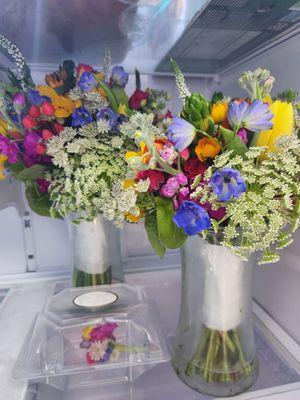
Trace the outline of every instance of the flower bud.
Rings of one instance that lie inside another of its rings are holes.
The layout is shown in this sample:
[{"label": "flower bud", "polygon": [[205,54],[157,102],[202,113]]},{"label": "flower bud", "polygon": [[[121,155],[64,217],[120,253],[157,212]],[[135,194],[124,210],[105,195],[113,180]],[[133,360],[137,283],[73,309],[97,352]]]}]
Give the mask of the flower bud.
[{"label": "flower bud", "polygon": [[28,115],[26,115],[22,120],[23,127],[26,129],[31,129],[37,126],[37,122],[36,121],[32,116]]},{"label": "flower bud", "polygon": [[40,116],[40,110],[38,106],[36,105],[32,105],[29,110],[29,115],[34,118],[36,118]]},{"label": "flower bud", "polygon": [[47,116],[52,116],[54,115],[55,109],[54,107],[51,103],[47,102],[43,102],[40,108],[40,109],[42,113],[43,114]]}]

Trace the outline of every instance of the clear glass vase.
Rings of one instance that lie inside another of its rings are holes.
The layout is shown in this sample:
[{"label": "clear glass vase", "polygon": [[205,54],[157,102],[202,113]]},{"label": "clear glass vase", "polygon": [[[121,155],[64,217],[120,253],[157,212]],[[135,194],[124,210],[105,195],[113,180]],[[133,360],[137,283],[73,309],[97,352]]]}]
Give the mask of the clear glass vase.
[{"label": "clear glass vase", "polygon": [[255,382],[258,372],[253,330],[252,303],[252,291],[255,261],[245,262],[231,253],[229,249],[222,246],[211,236],[215,244],[210,243],[197,236],[189,237],[182,249],[182,278],[181,311],[174,346],[172,362],[174,368],[180,379],[196,391],[211,395],[223,397],[236,395],[245,391]]},{"label": "clear glass vase", "polygon": [[90,221],[82,221],[79,223],[74,223],[71,217],[67,219],[71,239],[73,266],[73,272],[72,283],[74,287],[92,286],[106,284],[110,284],[114,281],[124,281],[124,277],[121,260],[120,239],[120,234],[118,229],[101,215]]}]

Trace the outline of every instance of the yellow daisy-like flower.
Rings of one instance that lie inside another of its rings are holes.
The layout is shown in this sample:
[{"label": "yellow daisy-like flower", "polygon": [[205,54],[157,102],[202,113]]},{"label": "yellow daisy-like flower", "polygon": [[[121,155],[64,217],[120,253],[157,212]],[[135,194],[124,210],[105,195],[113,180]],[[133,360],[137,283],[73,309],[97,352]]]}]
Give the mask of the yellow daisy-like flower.
[{"label": "yellow daisy-like flower", "polygon": [[3,155],[0,155],[0,180],[5,180],[6,178],[5,169],[6,169],[4,164],[7,160],[8,159],[7,156]]},{"label": "yellow daisy-like flower", "polygon": [[291,103],[283,102],[277,100],[270,105],[270,110],[274,115],[272,122],[273,122],[273,128],[270,130],[262,131],[255,135],[253,143],[256,146],[264,146],[268,147],[268,151],[272,152],[276,152],[277,148],[276,145],[276,141],[279,137],[283,136],[292,135],[294,131],[294,114],[293,107]]},{"label": "yellow daisy-like flower", "polygon": [[89,326],[85,328],[82,333],[82,339],[86,341],[90,340],[90,334],[94,327],[93,326]]},{"label": "yellow daisy-like flower", "polygon": [[59,95],[57,93],[54,89],[48,86],[44,85],[41,85],[37,87],[37,89],[42,96],[46,96],[50,98],[55,108],[55,116],[58,118],[66,118],[70,116],[76,108],[80,107],[81,105],[81,101],[79,100],[73,101],[69,98],[65,96]]},{"label": "yellow daisy-like flower", "polygon": [[4,136],[6,136],[7,132],[7,123],[4,119],[0,118],[0,134]]}]

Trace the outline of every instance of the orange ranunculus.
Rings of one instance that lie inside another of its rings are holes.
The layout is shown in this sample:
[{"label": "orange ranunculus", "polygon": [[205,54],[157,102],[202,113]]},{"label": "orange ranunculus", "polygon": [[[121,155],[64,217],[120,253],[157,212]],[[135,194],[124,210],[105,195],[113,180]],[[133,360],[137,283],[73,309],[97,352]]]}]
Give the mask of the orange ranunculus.
[{"label": "orange ranunculus", "polygon": [[200,161],[204,162],[207,158],[213,158],[220,152],[222,148],[220,144],[216,139],[207,137],[204,137],[198,141],[198,143],[195,149],[196,154]]},{"label": "orange ranunculus", "polygon": [[212,105],[211,112],[211,116],[216,124],[219,124],[223,122],[226,118],[227,117],[228,105],[227,101],[223,101],[221,102],[215,103]]}]

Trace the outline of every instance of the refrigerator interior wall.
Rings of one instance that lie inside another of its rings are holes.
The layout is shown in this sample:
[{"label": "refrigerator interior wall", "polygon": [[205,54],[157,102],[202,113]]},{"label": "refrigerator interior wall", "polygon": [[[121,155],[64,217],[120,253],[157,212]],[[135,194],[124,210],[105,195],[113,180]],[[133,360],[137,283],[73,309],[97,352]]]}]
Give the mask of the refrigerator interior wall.
[{"label": "refrigerator interior wall", "polygon": [[[294,243],[282,253],[281,259],[279,263],[258,267],[256,271],[255,294],[255,298],[266,311],[271,314],[274,319],[299,343],[300,341],[300,315],[299,311],[300,295],[299,289],[300,285],[300,269],[299,256],[300,252],[299,247],[300,233],[298,230],[294,237]],[[245,95],[245,92],[238,87],[237,80],[241,73],[246,70],[251,70],[260,67],[269,69],[276,80],[272,93],[275,94],[291,87],[300,93],[300,35],[298,35],[279,45],[242,64],[223,75],[220,76],[220,83],[218,87],[213,88],[221,91],[225,94],[235,96]]]}]

